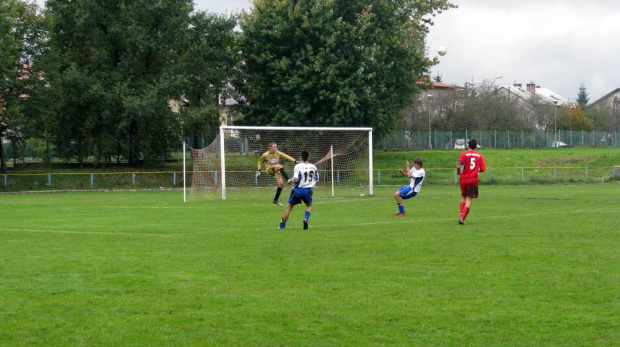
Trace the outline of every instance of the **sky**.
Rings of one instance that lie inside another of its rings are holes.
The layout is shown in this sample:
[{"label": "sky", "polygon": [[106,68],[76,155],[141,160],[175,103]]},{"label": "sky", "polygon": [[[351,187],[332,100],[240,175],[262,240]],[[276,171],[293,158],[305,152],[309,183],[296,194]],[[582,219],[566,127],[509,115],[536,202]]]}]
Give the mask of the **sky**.
[{"label": "sky", "polygon": [[[525,84],[532,83],[550,90],[574,102],[583,83],[591,103],[620,87],[620,27],[617,23],[620,19],[620,0],[524,0],[510,1],[488,0],[451,0],[459,7],[440,14],[433,18],[434,23],[427,37],[428,56],[435,57],[438,46],[446,46],[447,54],[440,58],[440,63],[431,69],[431,76],[440,75],[443,82],[462,86],[466,83],[480,83],[487,80],[501,86],[509,86],[515,83]],[[197,10],[219,13],[229,13],[242,10],[251,10],[252,0],[194,0]]]},{"label": "sky", "polygon": [[[496,85],[507,86],[517,83],[523,84],[532,83],[551,90],[574,102],[583,83],[591,103],[620,87],[620,27],[617,23],[620,17],[620,0],[527,0],[509,1],[487,0],[452,0],[459,8],[449,10],[436,16],[427,38],[428,55],[432,57],[437,56],[436,51],[439,46],[446,46],[447,54],[440,58],[440,63],[431,69],[431,76],[441,75],[443,82],[461,85],[493,80]],[[222,13],[251,8],[251,0],[195,0],[196,8],[209,12]]]}]

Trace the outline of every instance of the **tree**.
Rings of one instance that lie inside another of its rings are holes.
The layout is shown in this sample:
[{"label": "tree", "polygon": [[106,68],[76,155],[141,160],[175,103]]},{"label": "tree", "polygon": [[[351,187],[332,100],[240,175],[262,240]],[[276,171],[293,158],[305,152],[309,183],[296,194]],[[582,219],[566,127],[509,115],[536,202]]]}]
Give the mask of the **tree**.
[{"label": "tree", "polygon": [[586,88],[583,83],[581,83],[578,94],[576,100],[577,104],[581,106],[581,108],[585,108],[587,105],[589,101],[588,94],[586,90]]},{"label": "tree", "polygon": [[592,121],[594,131],[595,130],[605,130],[614,131],[619,128],[614,128],[614,123],[613,119],[610,115],[609,111],[599,107],[586,107],[582,109],[583,117]]},{"label": "tree", "polygon": [[[132,0],[103,1],[98,0],[49,0],[46,6],[53,21],[52,34],[52,55],[57,57],[56,70],[50,72],[50,83],[59,97],[58,114],[47,124],[57,138],[57,146],[67,157],[77,156],[79,160],[92,155],[103,163],[113,155],[126,156],[131,164],[140,163],[157,164],[163,160],[168,149],[179,147],[178,139],[182,132],[189,133],[195,128],[203,128],[218,122],[217,97],[222,91],[234,66],[236,54],[233,30],[236,23],[235,19],[193,12],[193,2],[189,0],[170,0],[166,1]],[[173,99],[186,101],[179,114],[174,113],[169,104]]]},{"label": "tree", "polygon": [[192,5],[190,0],[174,0],[163,2],[140,0],[99,1],[95,0],[71,1],[67,0],[48,0],[46,9],[53,20],[51,47],[60,60],[56,71],[50,72],[53,77],[50,83],[60,96],[59,111],[48,126],[55,134],[58,147],[65,157],[77,156],[78,160],[84,160],[86,156],[93,156],[102,163],[112,155],[123,154],[134,164],[143,159],[148,162],[159,162],[178,134],[174,116],[168,106],[168,100],[178,95],[170,95],[170,75],[166,74],[180,54],[180,43],[184,42]]},{"label": "tree", "polygon": [[10,139],[15,141],[21,138],[28,129],[29,118],[28,107],[28,101],[34,87],[41,83],[41,73],[33,63],[40,54],[46,38],[43,23],[43,19],[35,2],[18,0],[5,0],[0,3],[0,159],[2,172],[6,172],[6,159],[4,154],[3,139]]},{"label": "tree", "polygon": [[241,25],[243,32],[240,48],[244,58],[244,78],[236,83],[243,95],[245,124],[264,125],[330,126],[372,126],[379,137],[393,129],[402,109],[412,104],[414,94],[421,88],[415,83],[435,62],[424,57],[424,40],[428,25],[433,23],[427,18],[455,6],[447,1],[381,0],[371,2],[351,0],[314,1],[279,0],[256,0],[252,11],[243,18]]},{"label": "tree", "polygon": [[232,89],[231,82],[238,73],[239,58],[237,48],[238,34],[233,30],[237,24],[237,15],[226,16],[211,14],[204,12],[199,12],[192,15],[186,51],[180,58],[174,72],[178,79],[175,87],[181,94],[184,101],[180,110],[181,125],[183,135],[194,138],[192,146],[197,148],[200,144],[198,138],[207,135],[213,135],[218,133],[221,122],[218,106],[220,99],[230,98],[235,93]]},{"label": "tree", "polygon": [[564,107],[561,113],[562,114],[558,114],[558,129],[575,130],[594,130],[594,122],[590,119],[586,118],[583,111],[582,112],[582,107],[579,105],[575,107]]},{"label": "tree", "polygon": [[444,112],[440,113],[439,118],[434,124],[437,128],[446,130],[453,129],[485,130],[489,129],[508,130],[529,130],[534,128],[536,122],[526,104],[520,102],[508,93],[504,93],[492,80],[484,80],[480,83],[469,85],[467,89],[459,93],[454,93],[453,97],[458,100],[444,100],[442,104],[449,105]]}]

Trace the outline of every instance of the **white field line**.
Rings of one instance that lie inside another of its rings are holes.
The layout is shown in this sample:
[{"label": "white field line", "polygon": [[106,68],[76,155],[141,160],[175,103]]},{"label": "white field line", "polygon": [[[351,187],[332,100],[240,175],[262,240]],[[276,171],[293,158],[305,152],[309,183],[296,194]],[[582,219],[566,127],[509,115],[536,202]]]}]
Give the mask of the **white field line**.
[{"label": "white field line", "polygon": [[[138,233],[116,232],[107,232],[71,230],[32,229],[0,228],[0,231],[11,232],[44,233],[69,234],[96,235],[118,236],[149,237],[170,237],[206,234],[214,231],[207,231],[183,233],[162,234],[160,233]],[[532,217],[546,215],[556,215],[581,213],[608,213],[620,210],[620,206],[616,208],[594,209],[583,209],[567,211],[553,211],[536,213],[501,215],[487,215],[483,217],[487,219]],[[409,224],[413,221],[409,218],[398,218],[397,220],[370,222],[353,223],[347,224],[347,227],[398,224]],[[245,231],[270,231],[275,229],[278,223],[275,221],[273,228],[239,229],[227,229],[222,231],[228,232]],[[457,218],[437,218],[415,219],[415,223],[422,222],[456,221]],[[331,225],[317,225],[311,227],[320,229],[327,228],[342,228],[343,224],[333,224]]]},{"label": "white field line", "polygon": [[143,236],[162,237],[166,237],[175,236],[178,234],[170,234],[148,233],[138,233],[116,232],[102,232],[96,231],[64,230],[38,229],[28,229],[6,228],[0,228],[0,231],[15,232],[40,233],[65,234],[101,235],[128,236]]},{"label": "white field line", "polygon": [[[92,207],[97,208],[125,209],[197,209],[204,210],[204,206],[127,206],[125,205],[121,206],[105,205],[97,206],[93,205]],[[325,200],[313,202],[313,205],[320,204],[343,203],[347,202],[351,202],[351,199],[345,199],[343,200]],[[72,210],[75,207],[71,207]]]}]

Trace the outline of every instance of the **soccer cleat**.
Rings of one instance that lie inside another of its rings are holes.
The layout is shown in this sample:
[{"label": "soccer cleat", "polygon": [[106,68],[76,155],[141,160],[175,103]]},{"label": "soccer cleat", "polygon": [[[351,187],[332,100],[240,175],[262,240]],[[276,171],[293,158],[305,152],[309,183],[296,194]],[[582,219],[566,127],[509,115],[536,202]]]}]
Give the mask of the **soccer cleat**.
[{"label": "soccer cleat", "polygon": [[286,228],[284,227],[278,226],[277,229],[277,230],[281,230]]},{"label": "soccer cleat", "polygon": [[402,216],[406,216],[406,213],[402,213],[400,212],[395,215],[401,217]]},{"label": "soccer cleat", "polygon": [[273,204],[275,204],[279,206],[283,206],[284,205],[277,200],[273,200]]},{"label": "soccer cleat", "polygon": [[458,224],[463,225],[465,224],[463,219],[459,218],[458,223]]},{"label": "soccer cleat", "polygon": [[303,229],[308,229],[308,221],[309,220],[305,219],[303,221]]}]

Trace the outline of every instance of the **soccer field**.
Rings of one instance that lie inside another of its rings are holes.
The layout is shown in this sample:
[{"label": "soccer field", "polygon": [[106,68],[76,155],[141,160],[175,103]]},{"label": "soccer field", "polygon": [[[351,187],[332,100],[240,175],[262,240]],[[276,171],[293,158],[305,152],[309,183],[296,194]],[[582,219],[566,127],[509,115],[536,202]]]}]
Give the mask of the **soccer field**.
[{"label": "soccer field", "polygon": [[285,230],[276,230],[284,209],[271,204],[271,199],[246,201],[241,199],[183,203],[181,191],[96,192],[0,195],[0,322],[0,345],[59,346],[81,345],[224,346],[380,346],[384,345],[433,346],[468,345],[583,346],[587,345],[620,346],[620,184],[596,184],[532,186],[481,186],[481,198],[476,200],[464,226],[457,224],[460,197],[457,186],[424,186],[418,196],[405,202],[407,217],[394,217],[397,209],[393,196],[398,187],[376,187],[374,197],[315,199],[309,230],[302,230],[303,206],[295,207]]}]

